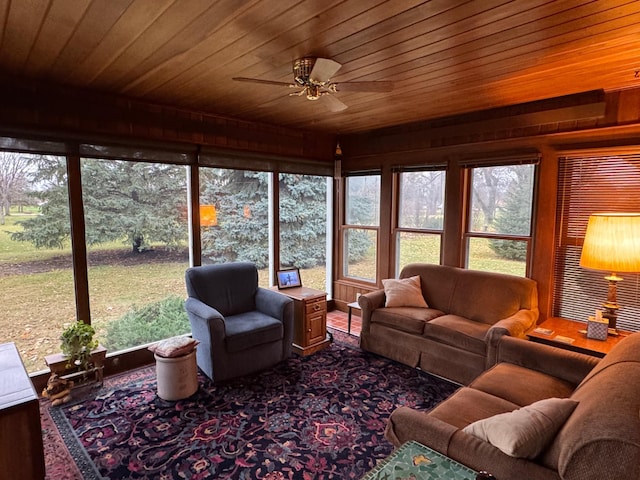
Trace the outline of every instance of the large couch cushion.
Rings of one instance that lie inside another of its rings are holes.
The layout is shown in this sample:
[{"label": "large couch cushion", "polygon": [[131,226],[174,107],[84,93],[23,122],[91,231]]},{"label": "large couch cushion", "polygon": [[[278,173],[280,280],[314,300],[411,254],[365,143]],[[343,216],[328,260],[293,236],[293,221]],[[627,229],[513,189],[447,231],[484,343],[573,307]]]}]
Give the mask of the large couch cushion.
[{"label": "large couch cushion", "polygon": [[553,397],[562,398],[571,397],[576,385],[551,375],[513,364],[503,362],[496,365],[472,382],[469,386],[522,406],[528,405],[540,400]]},{"label": "large couch cushion", "polygon": [[423,336],[460,349],[482,355],[486,355],[487,345],[485,339],[486,334],[490,326],[486,324],[455,315],[442,315],[428,322],[424,327]]},{"label": "large couch cushion", "polygon": [[[522,309],[537,310],[537,284],[532,280],[527,278],[495,273],[467,270],[459,276],[451,301],[451,309],[447,312],[481,322],[492,325],[499,320],[512,316]],[[469,301],[469,296],[473,294],[473,302]]]},{"label": "large couch cushion", "polygon": [[431,320],[443,315],[443,312],[435,309],[412,307],[392,307],[388,308],[379,308],[373,311],[371,318],[371,324],[378,324],[393,328],[401,331],[420,335],[423,333],[425,324]]},{"label": "large couch cushion", "polygon": [[474,422],[503,413],[510,412],[519,408],[519,406],[513,403],[478,390],[467,387],[462,387],[446,400],[438,405],[428,414],[456,428],[461,429]]},{"label": "large couch cushion", "polygon": [[496,415],[473,423],[464,428],[464,432],[490,443],[498,448],[506,454],[515,457],[533,459],[543,450],[576,407],[577,401],[565,398],[547,398],[513,411]]}]

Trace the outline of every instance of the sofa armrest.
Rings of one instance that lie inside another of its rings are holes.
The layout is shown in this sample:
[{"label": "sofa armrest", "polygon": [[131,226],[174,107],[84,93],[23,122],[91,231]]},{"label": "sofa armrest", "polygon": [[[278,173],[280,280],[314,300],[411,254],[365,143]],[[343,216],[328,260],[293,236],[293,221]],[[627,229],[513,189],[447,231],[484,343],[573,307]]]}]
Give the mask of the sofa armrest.
[{"label": "sofa armrest", "polygon": [[358,300],[361,310],[361,320],[362,324],[361,337],[363,333],[368,336],[370,328],[371,316],[375,309],[384,307],[386,298],[385,295],[384,290],[381,289],[361,295]]},{"label": "sofa armrest", "polygon": [[538,310],[521,309],[513,315],[497,322],[488,330],[485,337],[485,341],[487,345],[487,357],[486,368],[489,368],[497,363],[496,352],[497,346],[502,337],[506,335],[519,338],[524,338],[527,332],[535,323],[538,317]]},{"label": "sofa armrest", "polygon": [[449,443],[457,428],[423,411],[420,411],[407,407],[402,406],[393,411],[388,421],[385,431],[385,437],[397,447],[403,443],[410,440],[415,440],[422,444],[440,452],[446,455],[449,447]]},{"label": "sofa armrest", "polygon": [[589,372],[596,366],[600,359],[592,356],[566,350],[556,347],[513,337],[503,336],[497,346],[497,362],[505,362],[541,372],[569,382],[576,385],[580,383]]}]

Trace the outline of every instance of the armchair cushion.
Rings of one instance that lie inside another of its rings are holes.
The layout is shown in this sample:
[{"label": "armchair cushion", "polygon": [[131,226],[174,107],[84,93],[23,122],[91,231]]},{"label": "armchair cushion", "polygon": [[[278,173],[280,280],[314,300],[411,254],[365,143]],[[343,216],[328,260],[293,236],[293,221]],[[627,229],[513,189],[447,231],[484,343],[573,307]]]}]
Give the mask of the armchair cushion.
[{"label": "armchair cushion", "polygon": [[283,323],[279,320],[257,311],[253,311],[238,315],[225,317],[225,321],[226,345],[229,352],[236,352],[252,348],[262,344],[277,341],[283,338]]}]

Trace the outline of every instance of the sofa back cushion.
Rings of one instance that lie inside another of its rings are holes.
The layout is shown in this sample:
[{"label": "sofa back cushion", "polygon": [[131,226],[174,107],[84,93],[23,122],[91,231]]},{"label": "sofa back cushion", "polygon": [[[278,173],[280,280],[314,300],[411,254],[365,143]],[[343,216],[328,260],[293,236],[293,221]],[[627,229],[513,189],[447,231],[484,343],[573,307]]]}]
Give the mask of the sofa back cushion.
[{"label": "sofa back cushion", "polygon": [[576,389],[571,398],[579,402],[576,408],[542,458],[543,463],[547,466],[558,470],[563,479],[587,479],[640,478],[640,333],[636,333],[620,342],[590,373]]},{"label": "sofa back cushion", "polygon": [[522,309],[535,311],[537,318],[538,305],[537,283],[531,279],[498,273],[478,271],[440,265],[415,263],[404,266],[399,278],[404,278],[420,275],[423,294],[430,307],[448,313],[491,325],[502,319],[509,317]]}]

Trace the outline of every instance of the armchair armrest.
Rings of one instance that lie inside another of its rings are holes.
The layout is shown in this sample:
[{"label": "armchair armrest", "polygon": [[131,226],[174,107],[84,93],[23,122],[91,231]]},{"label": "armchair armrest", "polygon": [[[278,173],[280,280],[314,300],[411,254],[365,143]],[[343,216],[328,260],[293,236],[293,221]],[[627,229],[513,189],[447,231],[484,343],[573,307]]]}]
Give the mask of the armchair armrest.
[{"label": "armchair armrest", "polygon": [[576,385],[580,383],[589,372],[596,366],[600,359],[588,355],[570,351],[548,345],[541,344],[530,341],[507,336],[503,336],[497,346],[497,362],[506,362],[551,375]]},{"label": "armchair armrest", "polygon": [[272,317],[280,320],[284,322],[286,320],[287,306],[290,306],[289,309],[292,313],[293,300],[281,293],[263,288],[258,288],[255,298],[256,305],[256,309],[261,312]]},{"label": "armchair armrest", "polygon": [[290,298],[276,291],[263,288],[258,288],[255,298],[256,305],[256,309],[261,312],[272,317],[280,320],[283,324],[283,358],[288,358],[290,355],[294,334],[294,301]]},{"label": "armchair armrest", "polygon": [[193,297],[188,297],[185,302],[185,307],[192,326],[192,332],[195,338],[195,330],[207,331],[207,337],[215,334],[224,337],[225,331],[224,318],[218,310]]},{"label": "armchair armrest", "polygon": [[361,295],[358,300],[361,310],[361,319],[362,325],[361,336],[363,333],[368,336],[370,329],[371,315],[375,309],[384,307],[386,297],[383,289]]},{"label": "armchair armrest", "polygon": [[533,310],[521,309],[513,315],[497,322],[488,330],[485,337],[485,341],[487,345],[487,360],[486,367],[489,368],[497,363],[496,353],[497,345],[503,336],[509,336],[519,338],[524,338],[527,332],[536,322],[538,315],[537,310]]}]

